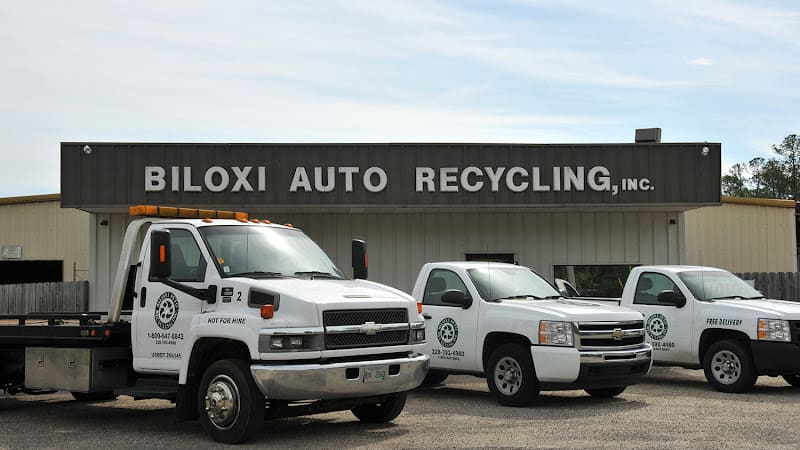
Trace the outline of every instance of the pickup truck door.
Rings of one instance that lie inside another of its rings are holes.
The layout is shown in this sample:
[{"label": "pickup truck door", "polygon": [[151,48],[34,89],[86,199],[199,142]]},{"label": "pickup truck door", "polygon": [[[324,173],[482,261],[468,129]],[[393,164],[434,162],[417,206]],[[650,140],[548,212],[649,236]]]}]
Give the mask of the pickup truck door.
[{"label": "pickup truck door", "polygon": [[[655,361],[682,363],[692,363],[693,321],[693,313],[694,303],[691,294],[682,290],[677,283],[666,274],[654,272],[642,272],[637,282],[632,308],[644,313],[646,341],[652,345],[654,352],[653,357]],[[686,304],[682,307],[662,303],[657,300],[658,293],[666,290],[683,293],[687,300]]]},{"label": "pickup truck door", "polygon": [[[431,270],[428,275],[423,294],[423,314],[426,318],[427,335],[425,352],[431,357],[431,368],[436,369],[460,371],[477,371],[477,357],[475,349],[479,303],[479,298],[472,295],[464,282],[458,274],[450,270],[437,268]],[[441,299],[443,293],[448,290],[460,290],[473,299],[472,305],[465,309],[462,306],[444,303]]]},{"label": "pickup truck door", "polygon": [[[197,298],[149,277],[149,255],[150,247],[149,235],[144,244],[139,294],[134,303],[133,321],[134,329],[132,348],[134,359],[134,368],[138,370],[160,372],[179,372],[183,358],[188,358],[191,349],[186,349],[189,329],[193,318],[202,311],[205,303]],[[205,289],[208,263],[194,227],[177,224],[152,225],[151,230],[169,230],[171,241],[171,274],[170,279],[193,288]]]}]

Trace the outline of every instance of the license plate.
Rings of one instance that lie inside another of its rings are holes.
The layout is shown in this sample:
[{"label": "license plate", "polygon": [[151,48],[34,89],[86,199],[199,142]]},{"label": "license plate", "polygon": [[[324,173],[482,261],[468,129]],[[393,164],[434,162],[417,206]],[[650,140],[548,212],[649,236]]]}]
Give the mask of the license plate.
[{"label": "license plate", "polygon": [[380,367],[368,367],[364,369],[363,380],[364,383],[370,383],[381,382],[385,381],[387,367],[382,366]]}]

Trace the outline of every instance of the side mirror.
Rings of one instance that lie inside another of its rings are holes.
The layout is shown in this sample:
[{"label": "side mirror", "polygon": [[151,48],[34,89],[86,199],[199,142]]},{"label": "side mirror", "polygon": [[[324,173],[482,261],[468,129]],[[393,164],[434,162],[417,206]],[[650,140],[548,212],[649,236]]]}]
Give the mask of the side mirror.
[{"label": "side mirror", "polygon": [[366,244],[363,240],[358,240],[354,239],[352,242],[352,261],[353,275],[354,279],[367,279],[368,275],[368,260]]},{"label": "side mirror", "polygon": [[454,289],[444,291],[441,297],[441,301],[445,303],[462,306],[462,308],[466,309],[470,307],[472,303],[472,298],[466,296],[466,294],[462,291]]},{"label": "side mirror", "polygon": [[686,298],[679,292],[669,290],[665,290],[660,292],[657,297],[658,302],[667,304],[675,306],[679,308],[683,307],[686,303]]},{"label": "side mirror", "polygon": [[170,244],[171,240],[169,231],[165,230],[156,230],[151,233],[150,262],[150,277],[157,279],[166,279],[170,277],[171,273],[171,248]]}]

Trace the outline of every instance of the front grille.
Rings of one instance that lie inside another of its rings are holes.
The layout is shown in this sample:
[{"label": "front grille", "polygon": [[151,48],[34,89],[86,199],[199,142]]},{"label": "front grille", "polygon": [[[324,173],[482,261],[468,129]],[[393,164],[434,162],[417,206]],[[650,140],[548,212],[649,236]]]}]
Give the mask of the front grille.
[{"label": "front grille", "polygon": [[793,343],[800,345],[800,321],[789,321],[790,323],[790,329],[791,339]]},{"label": "front grille", "polygon": [[323,312],[323,322],[324,326],[361,325],[368,322],[372,322],[378,324],[403,323],[408,323],[407,310],[403,309],[370,309],[368,310],[332,310]]},{"label": "front grille", "polygon": [[585,365],[581,367],[579,378],[584,381],[589,380],[598,381],[604,379],[623,377],[631,375],[645,374],[649,368],[650,363],[647,361],[630,365],[624,364],[590,365]]},{"label": "front grille", "polygon": [[[335,310],[323,312],[323,323],[326,329],[325,338],[325,349],[341,349],[403,345],[408,343],[410,332],[407,310],[403,309],[372,309],[368,310]],[[369,325],[390,325],[396,329],[379,331],[368,333],[357,328]],[[346,327],[355,328],[351,330]]]},{"label": "front grille", "polygon": [[[602,322],[578,323],[576,333],[576,347],[581,350],[625,349],[640,346],[645,340],[644,321],[630,321],[628,322]],[[615,330],[617,335],[622,332],[623,336],[619,337],[615,337]]]},{"label": "front grille", "polygon": [[409,333],[406,329],[405,331],[394,331],[380,332],[374,335],[367,335],[359,333],[335,334],[326,334],[326,349],[337,349],[397,345],[402,345],[407,343]]}]

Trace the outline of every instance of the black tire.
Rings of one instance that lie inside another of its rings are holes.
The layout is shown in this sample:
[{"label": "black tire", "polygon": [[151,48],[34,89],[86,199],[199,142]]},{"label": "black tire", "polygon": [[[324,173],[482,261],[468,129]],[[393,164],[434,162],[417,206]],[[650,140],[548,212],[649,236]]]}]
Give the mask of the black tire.
[{"label": "black tire", "polygon": [[443,371],[435,370],[429,370],[429,371],[423,381],[423,385],[438,385],[443,383],[448,377],[448,373]]},{"label": "black tire", "polygon": [[113,393],[114,392],[97,392],[91,393],[73,392],[69,392],[76,401],[86,402],[95,401],[102,401],[115,400],[118,396]]},{"label": "black tire", "polygon": [[713,343],[707,350],[704,356],[703,366],[705,375],[709,383],[720,392],[733,393],[743,393],[752,389],[757,379],[752,356],[748,348],[741,342],[732,340],[724,340]]},{"label": "black tire", "polygon": [[625,391],[626,387],[621,387],[604,388],[592,389],[584,389],[588,394],[593,397],[604,398],[610,398],[615,397]]},{"label": "black tire", "polygon": [[365,404],[352,409],[351,412],[361,421],[369,423],[383,423],[391,421],[397,417],[402,411],[405,405],[407,396],[406,391],[389,395],[385,401],[375,404]]},{"label": "black tire", "polygon": [[516,344],[504,344],[493,351],[489,358],[485,373],[489,389],[501,405],[508,406],[526,406],[531,404],[536,398],[539,393],[539,386],[529,348]]},{"label": "black tire", "polygon": [[783,375],[782,378],[793,387],[800,387],[800,375],[798,374],[794,374],[792,375]]},{"label": "black tire", "polygon": [[198,393],[198,404],[199,420],[204,429],[215,441],[228,444],[241,443],[251,438],[264,425],[265,411],[265,397],[259,390],[252,378],[247,363],[241,360],[230,359],[214,362],[205,370],[200,383]]}]

